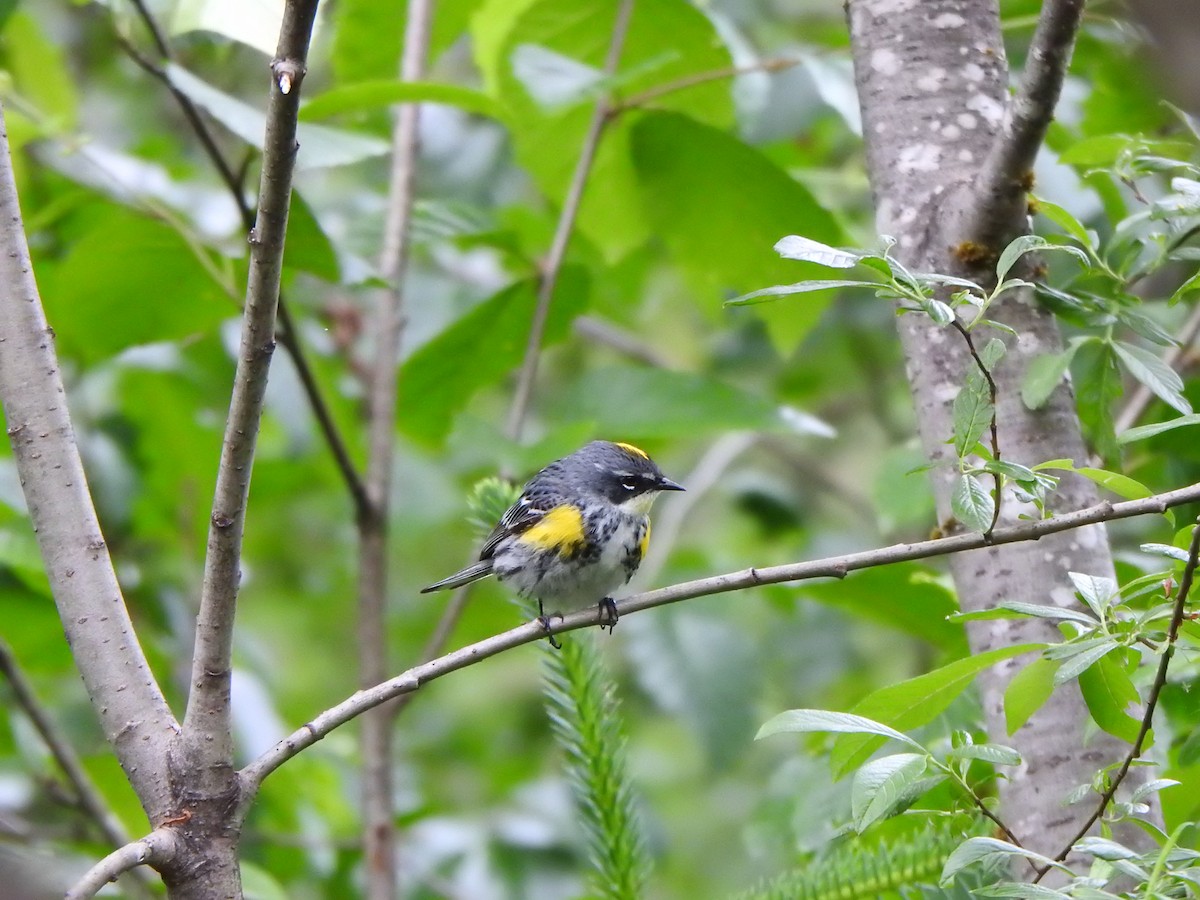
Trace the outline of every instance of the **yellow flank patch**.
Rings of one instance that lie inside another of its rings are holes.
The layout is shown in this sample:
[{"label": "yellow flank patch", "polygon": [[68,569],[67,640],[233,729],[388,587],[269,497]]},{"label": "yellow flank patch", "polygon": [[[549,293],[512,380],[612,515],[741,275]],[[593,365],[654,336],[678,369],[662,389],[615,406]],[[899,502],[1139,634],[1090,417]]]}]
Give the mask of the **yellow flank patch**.
[{"label": "yellow flank patch", "polygon": [[648,520],[644,532],[639,545],[639,554],[641,559],[645,558],[647,554],[651,531],[651,526]]},{"label": "yellow flank patch", "polygon": [[582,517],[578,509],[569,505],[560,505],[547,512],[539,522],[520,535],[521,541],[541,549],[559,549],[560,551],[573,552],[581,548],[586,542]]},{"label": "yellow flank patch", "polygon": [[633,445],[627,443],[615,442],[616,446],[617,446],[632,454],[645,459],[649,459],[648,454],[641,449]]}]

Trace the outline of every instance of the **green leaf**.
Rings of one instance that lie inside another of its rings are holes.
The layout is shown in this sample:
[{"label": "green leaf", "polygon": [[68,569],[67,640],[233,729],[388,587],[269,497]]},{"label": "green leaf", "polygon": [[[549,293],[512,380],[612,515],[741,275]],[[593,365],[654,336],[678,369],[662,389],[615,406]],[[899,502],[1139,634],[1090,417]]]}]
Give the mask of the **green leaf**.
[{"label": "green leaf", "polygon": [[[168,63],[167,72],[171,84],[246,143],[261,150],[263,146],[266,120],[264,113],[235,97],[213,87],[178,65]],[[377,138],[315,124],[301,123],[297,131],[297,141],[300,146],[296,159],[296,170],[340,166],[387,154],[391,150],[388,142]]]},{"label": "green leaf", "polygon": [[1002,252],[996,266],[996,279],[998,284],[1003,283],[1009,271],[1023,255],[1029,252],[1053,246],[1041,236],[1032,234],[1019,236],[1010,242]]},{"label": "green leaf", "polygon": [[1141,726],[1141,720],[1130,715],[1130,708],[1138,709],[1140,702],[1140,697],[1129,675],[1116,654],[1109,654],[1104,656],[1079,675],[1079,685],[1086,704],[1093,719],[1103,730],[1130,744],[1135,742]]},{"label": "green leaf", "polygon": [[1039,197],[1035,200],[1037,213],[1049,219],[1084,246],[1094,250],[1097,245],[1095,235],[1087,230],[1074,215],[1062,207]]},{"label": "green leaf", "polygon": [[726,305],[739,306],[752,305],[765,302],[783,296],[851,287],[878,288],[879,282],[855,280],[811,280],[787,285],[778,285],[753,291],[726,301]]},{"label": "green leaf", "polygon": [[969,744],[954,748],[947,753],[947,760],[962,760],[967,759],[984,761],[995,765],[1018,766],[1023,762],[1020,755],[1015,749],[1001,745],[989,743]]},{"label": "green leaf", "polygon": [[[1173,305],[1181,300],[1186,296],[1200,290],[1200,272],[1197,272],[1177,288],[1169,299],[1168,304]],[[1195,251],[1198,248],[1187,248]]]},{"label": "green leaf", "polygon": [[307,102],[300,108],[299,117],[301,121],[313,121],[337,115],[386,108],[398,103],[435,103],[454,106],[467,112],[496,119],[500,118],[501,110],[497,103],[485,93],[457,85],[428,82],[411,82],[392,80],[371,80],[325,91]]},{"label": "green leaf", "polygon": [[1102,619],[1105,613],[1117,597],[1118,589],[1116,582],[1110,578],[1074,572],[1068,572],[1069,577],[1082,600],[1093,612],[1098,619]]},{"label": "green leaf", "polygon": [[[990,398],[988,389],[982,378],[969,379],[956,395],[953,405],[954,446],[956,454],[960,459],[971,452],[991,423],[995,410]],[[989,512],[987,522],[991,523]]]},{"label": "green leaf", "polygon": [[972,888],[971,895],[993,898],[1019,898],[1019,900],[1073,900],[1071,895],[1038,884],[1003,882],[998,884],[988,885]]},{"label": "green leaf", "polygon": [[[971,683],[978,673],[995,664],[1018,655],[1039,650],[1043,644],[1022,644],[989,651],[950,663],[931,672],[876,690],[854,706],[853,713],[878,722],[891,728],[910,730],[927,724],[944,711]],[[837,739],[830,755],[830,764],[835,777],[840,777],[871,755],[883,743],[867,731],[858,735]]]},{"label": "green leaf", "polygon": [[980,863],[990,864],[1015,857],[1024,857],[1041,866],[1049,866],[1065,871],[1069,871],[1062,864],[1042,855],[995,838],[985,837],[971,837],[953,851],[944,866],[940,881],[943,886],[949,884],[958,873],[969,866]]},{"label": "green leaf", "polygon": [[756,740],[782,733],[822,733],[826,732],[850,734],[870,735],[880,738],[895,740],[926,755],[925,748],[910,737],[888,726],[859,715],[815,709],[793,709],[778,714],[763,724],[755,736]]},{"label": "green leaf", "polygon": [[800,261],[812,262],[822,266],[834,268],[851,268],[859,263],[865,253],[835,248],[799,235],[788,235],[778,241],[774,246],[775,251],[784,258]]},{"label": "green leaf", "polygon": [[951,500],[951,510],[956,519],[972,531],[983,532],[990,527],[995,509],[993,500],[989,492],[975,476],[964,474],[959,476],[954,488]]},{"label": "green leaf", "polygon": [[[499,381],[521,364],[536,303],[536,282],[529,280],[513,284],[469,311],[440,334],[414,351],[401,367],[399,378],[403,386],[398,425],[405,434],[439,446],[450,431],[454,417],[479,389]],[[590,287],[584,271],[570,265],[562,270],[547,322],[545,344],[564,338],[573,319],[583,310]]]},{"label": "green leaf", "polygon": [[998,338],[991,338],[979,352],[980,359],[989,373],[993,371],[996,365],[1005,355],[1008,348],[1004,341]]},{"label": "green leaf", "polygon": [[1093,445],[1104,459],[1115,459],[1119,453],[1114,430],[1112,409],[1114,402],[1123,395],[1123,386],[1111,343],[1096,341],[1083,344],[1079,347],[1076,358],[1077,369],[1075,382],[1079,412]]},{"label": "green leaf", "polygon": [[0,45],[3,49],[4,67],[12,82],[5,90],[6,109],[13,86],[19,92],[22,103],[32,105],[38,116],[46,118],[49,132],[68,132],[76,127],[78,103],[76,83],[67,62],[66,45],[44,33],[38,19],[28,12],[27,7],[8,16],[0,33]]},{"label": "green leaf", "polygon": [[1028,603],[1020,601],[1003,601],[998,608],[1023,615],[1065,621],[1073,621],[1093,627],[1097,624],[1096,619],[1081,611],[1072,608]]},{"label": "green leaf", "polygon": [[848,575],[845,579],[802,583],[795,588],[804,599],[823,603],[872,623],[899,630],[929,642],[951,655],[965,655],[967,651],[963,627],[947,621],[947,617],[958,609],[954,594],[934,571],[913,563],[901,563],[883,568],[862,570]]},{"label": "green leaf", "polygon": [[285,268],[307,272],[328,282],[336,283],[340,281],[341,272],[338,259],[332,244],[319,223],[311,207],[298,191],[293,191],[289,212],[283,264]]},{"label": "green leaf", "polygon": [[630,438],[668,437],[734,429],[786,429],[787,425],[778,408],[764,398],[701,375],[631,365],[606,367],[588,371],[577,379],[562,393],[548,402],[559,422],[592,421],[600,433],[620,434]]},{"label": "green leaf", "polygon": [[[1060,685],[1078,677],[1086,670],[1118,647],[1118,641],[1114,638],[1105,638],[1092,644],[1086,644],[1086,648],[1072,655],[1060,657],[1063,662],[1054,677],[1055,684]],[[1063,647],[1064,651],[1074,645],[1068,644]]]},{"label": "green leaf", "polygon": [[891,814],[905,797],[907,791],[926,771],[928,757],[922,753],[901,753],[869,761],[855,773],[851,794],[851,806],[854,828],[860,834],[876,821]]},{"label": "green leaf", "polygon": [[[630,135],[630,147],[644,217],[680,267],[701,308],[719,311],[719,300],[768,285],[786,285],[810,279],[805,286],[779,293],[819,290],[807,284],[830,273],[821,265],[781,258],[770,249],[778,237],[803,222],[808,240],[829,244],[845,239],[839,224],[798,181],[760,152],[725,131],[679,114],[655,112],[637,116]],[[760,313],[777,347],[787,354],[815,326],[831,297],[824,296],[796,304],[777,304]],[[870,276],[849,280],[877,289]],[[748,311],[738,316],[760,315]]]},{"label": "green leaf", "polygon": [[[484,83],[504,106],[517,160],[553,205],[561,205],[592,118],[592,103],[580,103],[565,109],[547,109],[529,93],[514,66],[514,55],[522,45],[536,45],[584,66],[602,70],[619,4],[618,0],[538,0],[509,22],[499,52],[489,48],[484,54],[496,68],[496,81]],[[754,219],[725,217],[737,214],[707,192],[726,183],[722,159],[711,156],[705,147],[671,146],[669,164],[685,167],[677,176],[687,183],[687,190],[669,195],[662,210],[646,210],[643,172],[632,145],[634,130],[641,119],[665,114],[630,111],[612,119],[606,126],[594,160],[577,221],[579,232],[601,251],[608,262],[615,262],[659,232],[674,251],[670,232],[660,228],[660,216],[694,216],[699,207],[708,221],[699,223],[731,236],[730,221],[753,228]],[[618,72],[621,97],[631,97],[656,86],[728,67],[732,59],[710,20],[687,0],[659,0],[634,6]],[[707,125],[748,154],[756,153],[723,131],[733,123],[733,107],[729,81],[706,80],[688,89],[666,93],[654,101],[654,109],[680,112],[685,122],[700,129]],[[793,230],[802,213],[784,221],[773,220],[757,246],[763,260],[774,261],[770,246],[779,236]],[[789,278],[767,275],[761,280],[734,287],[729,294]],[[696,172],[707,163],[717,167],[707,184],[695,184]],[[840,240],[840,234],[812,234],[817,239]],[[794,192],[805,193],[787,175]],[[712,216],[713,209],[722,209],[723,216]]]},{"label": "green leaf", "polygon": [[1093,467],[1080,467],[1073,470],[1078,474],[1082,475],[1102,487],[1126,499],[1143,499],[1153,495],[1153,491],[1145,485],[1123,474]]},{"label": "green leaf", "polygon": [[1122,445],[1149,438],[1177,428],[1200,424],[1200,414],[1193,413],[1163,422],[1155,423],[1131,428],[1118,435],[1117,440]]},{"label": "green leaf", "polygon": [[105,205],[103,214],[94,219],[93,227],[74,243],[59,264],[45,267],[38,273],[49,320],[56,332],[61,353],[91,364],[137,344],[181,339],[215,330],[220,322],[239,314],[238,303],[213,280],[211,263],[202,262],[204,250],[188,244],[176,231],[154,220]]},{"label": "green leaf", "polygon": [[1110,861],[1134,859],[1140,856],[1138,852],[1115,841],[1097,836],[1086,836],[1075,843],[1072,849],[1078,852],[1087,854],[1097,858]]},{"label": "green leaf", "polygon": [[1157,355],[1141,347],[1123,342],[1117,341],[1112,344],[1114,351],[1133,377],[1151,390],[1154,394],[1184,415],[1192,414],[1192,407],[1183,394],[1183,382],[1179,375]]},{"label": "green leaf", "polygon": [[1056,353],[1039,355],[1030,362],[1023,376],[1021,390],[1022,399],[1026,407],[1033,410],[1040,409],[1047,402],[1054,391],[1063,380],[1080,344],[1073,341],[1065,350]]}]

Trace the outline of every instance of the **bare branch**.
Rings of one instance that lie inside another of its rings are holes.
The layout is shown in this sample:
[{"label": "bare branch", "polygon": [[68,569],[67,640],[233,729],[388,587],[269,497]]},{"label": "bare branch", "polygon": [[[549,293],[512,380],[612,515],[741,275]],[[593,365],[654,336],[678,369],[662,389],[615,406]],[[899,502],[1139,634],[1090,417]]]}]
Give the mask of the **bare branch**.
[{"label": "bare branch", "polygon": [[[378,292],[373,322],[374,354],[369,366],[368,404],[368,451],[366,486],[370,516],[359,516],[358,601],[357,645],[359,654],[359,685],[368,688],[385,680],[388,671],[386,626],[389,514],[395,446],[398,359],[404,323],[404,277],[410,253],[411,225],[419,147],[420,104],[400,104],[395,113],[389,193],[380,258],[380,270],[389,288]],[[361,737],[363,772],[361,789],[366,870],[366,896],[372,900],[392,900],[396,892],[392,714],[386,707],[364,717]],[[434,0],[409,0],[399,77],[405,82],[420,81],[426,72]]]},{"label": "bare branch", "polygon": [[[350,492],[359,518],[370,514],[365,488],[313,373],[285,299],[281,293],[278,300],[279,338],[292,360],[319,427],[334,457],[335,462]],[[244,191],[245,164],[235,170],[220,149],[200,110],[187,95],[176,87],[163,67],[149,59],[119,34],[118,43],[135,63],[163,85],[173,96],[238,208],[244,227],[249,230],[254,228],[256,214]],[[173,57],[167,38],[143,0],[131,0],[162,58],[171,61]]]},{"label": "bare branch", "polygon": [[609,112],[610,117],[614,117],[628,110],[643,107],[664,96],[717,80],[722,80],[759,72],[777,72],[799,65],[804,61],[795,57],[763,60],[747,65],[726,67],[684,76],[676,80],[655,86],[613,105]]},{"label": "bare branch", "polygon": [[96,895],[100,890],[123,874],[143,865],[160,866],[171,861],[177,850],[175,834],[165,828],[159,828],[139,840],[124,845],[93,866],[65,895],[65,900],[85,900]]},{"label": "bare branch", "polygon": [[0,390],[8,431],[31,520],[66,636],[90,699],[99,716],[107,738],[151,819],[169,808],[165,749],[179,728],[148,665],[133,628],[94,509],[73,433],[51,330],[42,309],[26,242],[3,118],[0,111],[0,302]]},{"label": "bare branch", "polygon": [[184,721],[184,737],[190,765],[201,772],[213,771],[222,781],[233,763],[229,699],[234,616],[239,583],[242,540],[250,478],[274,342],[275,318],[295,156],[300,87],[305,74],[308,47],[317,6],[316,0],[291,0],[285,7],[278,52],[271,65],[271,83],[257,221],[250,237],[250,265],[242,332],[211,517],[189,700]]},{"label": "bare branch", "polygon": [[958,239],[973,240],[990,247],[1010,236],[1014,213],[1024,206],[1029,174],[1053,116],[1069,63],[1086,0],[1044,0],[1018,89],[1010,102],[1004,125],[997,134],[970,191],[978,200],[970,204],[963,232]]},{"label": "bare branch", "polygon": [[[1188,557],[1177,594],[1166,639],[1154,680],[1147,696],[1146,706],[1137,736],[1131,749],[1100,799],[1094,812],[1056,857],[1055,861],[1063,861],[1068,857],[1077,842],[1086,836],[1095,823],[1101,819],[1133,764],[1142,754],[1146,737],[1151,729],[1160,694],[1167,681],[1168,670],[1174,653],[1179,631],[1185,616],[1185,612],[1200,555],[1200,520],[1193,530]],[[1037,882],[1049,871],[1050,865],[1038,870]]]},{"label": "bare branch", "polygon": [[[611,116],[613,106],[610,98],[604,97],[597,101],[567,192],[540,280],[536,306],[523,361],[508,418],[507,431],[511,439],[518,440],[522,432],[530,401],[550,305],[579,210],[589,174],[600,141]],[[622,0],[611,35],[603,71],[606,78],[611,79],[618,66],[633,8],[633,0]]]},{"label": "bare branch", "polygon": [[[84,768],[74,748],[35,693],[32,686],[6,642],[0,638],[0,671],[9,683],[18,707],[24,711],[70,785],[77,806],[99,830],[110,845],[120,847],[128,843],[131,838]],[[143,897],[151,897],[144,884],[130,884],[129,887]]]},{"label": "bare branch", "polygon": [[[841,578],[853,571],[914,560],[944,556],[996,545],[1035,541],[1045,536],[1100,523],[1156,513],[1200,499],[1200,483],[1143,499],[1113,503],[1105,502],[1078,511],[997,529],[989,537],[979,533],[966,533],[923,542],[903,544],[818,560],[739,571],[678,584],[631,596],[617,603],[621,615],[693,598],[759,586],[819,578]],[[479,641],[409,670],[371,689],[363,690],[334,707],[323,712],[243,769],[243,805],[248,805],[261,782],[279,766],[338,727],[371,708],[454,671],[465,668],[504,651],[547,637],[541,622],[531,621],[511,630]],[[554,618],[555,634],[601,624],[601,611],[592,607]]]}]

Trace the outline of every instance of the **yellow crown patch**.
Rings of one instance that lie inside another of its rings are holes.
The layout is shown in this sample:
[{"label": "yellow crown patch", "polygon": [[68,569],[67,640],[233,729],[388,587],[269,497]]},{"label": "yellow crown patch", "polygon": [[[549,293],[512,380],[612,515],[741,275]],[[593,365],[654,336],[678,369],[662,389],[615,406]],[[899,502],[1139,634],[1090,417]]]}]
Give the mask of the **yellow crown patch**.
[{"label": "yellow crown patch", "polygon": [[641,449],[631,444],[619,442],[615,442],[615,445],[621,448],[627,452],[645,459],[650,459],[647,453]]}]

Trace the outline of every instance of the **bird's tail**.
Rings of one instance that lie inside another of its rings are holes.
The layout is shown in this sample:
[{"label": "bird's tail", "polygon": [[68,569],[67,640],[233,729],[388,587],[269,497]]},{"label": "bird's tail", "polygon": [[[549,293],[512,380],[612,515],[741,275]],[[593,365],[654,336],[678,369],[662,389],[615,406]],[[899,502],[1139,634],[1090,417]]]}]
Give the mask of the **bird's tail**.
[{"label": "bird's tail", "polygon": [[426,593],[457,588],[491,574],[493,569],[493,560],[487,559],[473,564],[448,577],[421,589],[420,593]]}]

